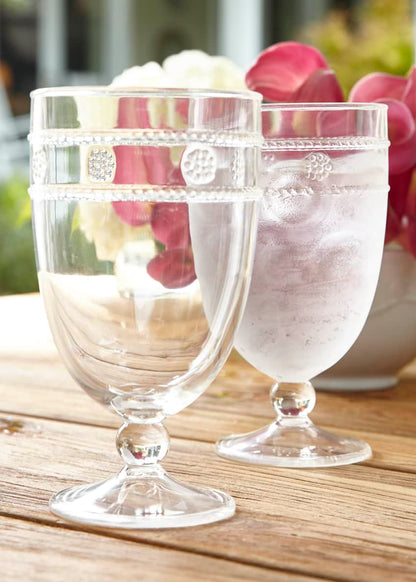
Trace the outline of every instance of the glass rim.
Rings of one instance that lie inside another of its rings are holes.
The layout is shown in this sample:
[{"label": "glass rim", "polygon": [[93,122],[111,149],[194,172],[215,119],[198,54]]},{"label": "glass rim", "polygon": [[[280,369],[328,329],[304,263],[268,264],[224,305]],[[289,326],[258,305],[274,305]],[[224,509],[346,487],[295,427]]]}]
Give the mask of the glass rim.
[{"label": "glass rim", "polygon": [[30,98],[41,97],[97,97],[101,96],[124,97],[164,97],[168,96],[174,98],[195,98],[214,97],[223,98],[227,97],[236,99],[248,99],[252,101],[262,101],[262,95],[258,92],[247,90],[236,90],[193,88],[155,87],[122,87],[109,85],[107,86],[70,86],[39,88],[30,92]]},{"label": "glass rim", "polygon": [[384,111],[388,109],[387,105],[383,103],[369,102],[316,102],[306,103],[275,102],[273,103],[266,103],[261,105],[261,112],[271,112],[281,110],[298,110],[309,111],[318,110],[322,111],[329,110],[327,111],[335,110],[380,111]]}]

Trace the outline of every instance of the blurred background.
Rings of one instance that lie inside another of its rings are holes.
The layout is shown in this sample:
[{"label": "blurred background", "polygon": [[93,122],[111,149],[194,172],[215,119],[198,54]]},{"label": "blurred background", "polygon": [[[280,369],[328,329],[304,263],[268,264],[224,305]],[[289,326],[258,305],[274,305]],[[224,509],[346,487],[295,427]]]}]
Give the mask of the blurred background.
[{"label": "blurred background", "polygon": [[29,129],[30,91],[43,86],[107,84],[125,68],[152,60],[161,62],[169,55],[185,49],[200,49],[212,54],[226,55],[246,70],[262,49],[271,44],[285,40],[300,40],[321,49],[340,80],[346,95],[353,84],[365,74],[378,70],[405,76],[413,62],[413,0],[0,0],[0,294],[19,293],[37,290],[37,285],[30,218],[30,202],[27,194],[29,153],[26,137]]}]

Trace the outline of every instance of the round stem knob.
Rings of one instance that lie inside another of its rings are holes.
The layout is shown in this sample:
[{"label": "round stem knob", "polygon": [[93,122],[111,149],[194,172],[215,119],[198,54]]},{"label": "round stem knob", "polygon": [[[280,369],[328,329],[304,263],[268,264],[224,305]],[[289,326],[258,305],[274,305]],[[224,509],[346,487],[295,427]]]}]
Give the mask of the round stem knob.
[{"label": "round stem knob", "polygon": [[120,428],[117,434],[116,445],[118,452],[126,464],[130,466],[154,465],[163,459],[167,453],[169,446],[169,436],[167,431],[161,423],[148,424],[134,423],[125,423]]},{"label": "round stem knob", "polygon": [[303,418],[307,417],[314,407],[316,399],[315,390],[310,382],[300,383],[292,383],[283,382],[275,384],[272,388],[270,395],[272,403],[279,418],[299,418]]}]

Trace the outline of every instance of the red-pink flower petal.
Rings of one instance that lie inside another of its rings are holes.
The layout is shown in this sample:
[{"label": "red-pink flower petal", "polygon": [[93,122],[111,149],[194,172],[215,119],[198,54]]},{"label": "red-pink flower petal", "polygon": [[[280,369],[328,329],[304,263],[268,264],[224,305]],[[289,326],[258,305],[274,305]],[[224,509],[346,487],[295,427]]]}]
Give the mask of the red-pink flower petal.
[{"label": "red-pink flower petal", "polygon": [[357,135],[359,128],[357,125],[357,117],[355,111],[346,109],[345,110],[329,109],[326,111],[321,111],[318,116],[317,123],[317,135],[321,137],[334,137],[353,136]]},{"label": "red-pink flower petal", "polygon": [[413,168],[411,175],[410,184],[408,190],[406,205],[406,212],[409,217],[416,221],[416,168]]},{"label": "red-pink flower petal", "polygon": [[[116,171],[114,179],[114,184],[128,184],[140,186],[153,185],[183,185],[184,181],[179,169],[174,166],[170,157],[170,151],[169,147],[145,146],[115,146],[114,150],[116,161]],[[147,128],[151,127],[148,109],[148,98],[120,98],[119,104],[118,127],[123,128]],[[134,201],[113,202],[113,208],[122,221],[133,226],[139,226],[149,222],[151,217],[151,209],[148,204]],[[179,239],[179,234],[174,241]]]},{"label": "red-pink flower petal", "polygon": [[[335,102],[339,102],[344,100],[341,88],[333,71],[328,69],[320,69],[311,75],[305,82],[293,95],[291,99],[293,102],[304,103]],[[319,135],[327,135],[324,133],[319,133],[325,128],[321,127],[319,121],[321,113],[312,109],[299,110],[295,112],[293,118],[293,127],[297,136],[310,137],[315,137]]]},{"label": "red-pink flower petal", "polygon": [[267,101],[289,102],[294,92],[301,87],[308,77],[319,69],[327,69],[328,65],[321,52],[311,46],[296,42],[282,42],[271,46],[260,54],[256,62],[249,70],[246,75],[246,83],[248,88],[260,92]]},{"label": "red-pink flower petal", "polygon": [[171,178],[174,174],[175,169],[170,159],[169,148],[165,148],[153,146],[115,146],[114,151],[116,158],[116,171],[114,179],[114,184],[151,185],[168,185]]},{"label": "red-pink flower petal", "polygon": [[153,207],[151,221],[151,226],[156,239],[166,246],[167,249],[182,248],[188,247],[190,243],[189,222],[188,205],[185,203],[156,203]]},{"label": "red-pink flower petal", "polygon": [[391,242],[397,238],[400,232],[401,228],[400,220],[391,205],[388,205],[387,220],[385,236],[385,244]]},{"label": "red-pink flower petal", "polygon": [[295,92],[292,96],[291,101],[299,103],[340,102],[344,102],[343,92],[334,72],[334,71],[327,69],[319,69],[310,75],[306,80]]},{"label": "red-pink flower petal", "polygon": [[406,219],[405,224],[402,224],[402,230],[400,234],[397,238],[395,242],[399,244],[406,250],[411,253],[416,257],[416,220],[410,221]]},{"label": "red-pink flower petal", "polygon": [[409,190],[412,176],[414,171],[412,167],[411,169],[399,174],[389,174],[389,184],[390,188],[389,195],[389,203],[397,215],[400,220],[406,210],[407,199],[410,194]]},{"label": "red-pink flower petal", "polygon": [[409,109],[405,104],[398,100],[385,98],[386,99],[379,99],[376,101],[388,105],[388,136],[392,146],[408,141],[412,136],[416,128],[415,122]]},{"label": "red-pink flower petal", "polygon": [[382,98],[388,98],[401,100],[407,83],[407,79],[403,77],[392,75],[385,73],[372,73],[365,76],[356,83],[351,90],[349,97],[349,101],[358,102],[372,102]]},{"label": "red-pink flower petal", "polygon": [[416,217],[409,223],[408,228],[408,241],[409,249],[412,254],[416,259]]},{"label": "red-pink flower petal", "polygon": [[141,153],[141,149],[134,146],[116,146],[113,148],[116,159],[116,170],[113,182],[116,184],[147,184],[147,169],[144,158]]},{"label": "red-pink flower petal", "polygon": [[406,85],[403,93],[402,100],[407,106],[415,119],[416,119],[416,68],[414,65],[410,71],[408,77]]},{"label": "red-pink flower petal", "polygon": [[131,226],[140,226],[146,224],[150,221],[152,209],[151,208],[151,203],[135,201],[117,201],[112,203],[113,209],[121,220]]},{"label": "red-pink flower petal", "polygon": [[388,104],[388,133],[391,144],[389,150],[389,174],[400,174],[408,170],[414,166],[416,162],[416,125],[407,106],[401,102],[393,99],[377,99],[377,102]]},{"label": "red-pink flower petal", "polygon": [[262,134],[265,139],[288,138],[296,137],[296,132],[293,126],[295,115],[295,111],[288,109],[290,110],[270,111],[262,110]]},{"label": "red-pink flower petal", "polygon": [[123,97],[119,99],[118,118],[118,128],[129,128],[133,129],[142,128],[147,128],[151,127],[150,122],[150,118],[148,110],[148,98],[140,97]]},{"label": "red-pink flower petal", "polygon": [[416,170],[414,170],[411,181],[408,194],[406,207],[407,223],[408,250],[416,257]]},{"label": "red-pink flower petal", "polygon": [[147,271],[150,276],[161,283],[165,287],[171,289],[183,287],[189,284],[196,279],[193,257],[189,249],[174,249],[170,250],[166,250],[154,257],[147,265]]},{"label": "red-pink flower petal", "polygon": [[416,162],[416,130],[408,141],[407,140],[396,145],[391,145],[389,149],[389,175],[401,174],[414,166]]},{"label": "red-pink flower petal", "polygon": [[[144,185],[148,184],[157,185],[171,185],[173,179],[176,185],[178,178],[175,166],[171,162],[169,147],[151,146],[116,146],[114,150],[117,164],[114,183]],[[152,98],[126,97],[119,100],[118,127],[123,129],[128,128],[136,129],[145,128],[151,128],[150,117],[148,109]]]},{"label": "red-pink flower petal", "polygon": [[183,100],[177,100],[175,103],[175,110],[177,115],[181,118],[184,125],[187,125],[188,118],[189,114],[190,104],[188,99],[184,98]]},{"label": "red-pink flower petal", "polygon": [[[196,277],[190,243],[188,207],[185,203],[172,203],[148,204],[137,201],[121,201],[112,203],[114,210],[122,221],[134,226],[139,226],[150,221],[154,236],[167,247],[147,264],[148,274],[167,288],[177,288],[190,284]],[[153,146],[116,146],[114,150],[117,164],[114,184],[151,185],[184,185],[183,177],[179,168],[172,164],[169,148]],[[151,128],[147,99],[131,98],[122,98],[119,103],[118,128]],[[180,115],[187,116],[188,110],[184,107],[180,109]],[[159,126],[164,127],[162,118]]]},{"label": "red-pink flower petal", "polygon": [[166,244],[165,243],[166,249],[185,248],[189,246],[191,242],[189,227],[189,224],[181,225],[176,228],[172,229],[167,237]]},{"label": "red-pink flower petal", "polygon": [[[399,187],[399,181],[402,180],[401,188],[402,192],[402,196],[400,200],[400,210],[395,212],[390,220],[390,234],[394,235],[394,228],[396,231],[396,236],[389,239],[394,239],[405,249],[411,253],[416,257],[416,169],[412,168],[409,172],[396,176],[390,176],[390,184],[394,186],[394,181],[397,181],[397,187]],[[390,199],[392,191],[389,198],[389,211],[393,209],[393,202],[394,198]],[[394,220],[396,214],[398,227]]]}]

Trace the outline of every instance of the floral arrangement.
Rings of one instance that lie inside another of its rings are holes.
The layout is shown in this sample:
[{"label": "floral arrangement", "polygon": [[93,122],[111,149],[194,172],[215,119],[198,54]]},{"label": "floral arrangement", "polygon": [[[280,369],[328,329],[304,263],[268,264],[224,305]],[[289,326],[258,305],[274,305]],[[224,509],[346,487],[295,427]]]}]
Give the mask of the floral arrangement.
[{"label": "floral arrangement", "polygon": [[[97,256],[100,260],[115,260],[120,249],[127,243],[139,238],[141,229],[145,235],[150,227],[156,245],[157,254],[147,262],[147,273],[166,288],[174,289],[190,284],[196,277],[190,239],[188,205],[184,203],[148,203],[136,201],[120,201],[106,204],[104,208],[88,204],[80,204],[79,224],[87,239],[95,243]],[[166,59],[162,66],[154,62],[128,69],[114,79],[111,86],[119,87],[162,87],[246,90],[243,71],[225,57],[212,57],[200,51],[184,51]],[[184,186],[185,182],[180,170],[180,160],[181,152],[148,146],[139,149],[128,146],[115,146],[114,153],[118,163],[113,182],[120,184],[138,183],[147,184],[157,184],[161,182],[173,186]],[[147,127],[168,127],[173,115],[179,116],[176,121],[180,126],[180,114],[187,116],[187,111],[160,111],[156,100],[149,100],[147,111],[136,111],[134,101],[124,98],[120,102],[117,123],[119,128],[143,125]],[[92,122],[97,126],[100,120],[93,117],[101,114],[92,106],[90,110],[84,107],[79,120],[83,127]]]},{"label": "floral arrangement", "polygon": [[[349,94],[349,102],[378,102],[388,105],[388,131],[390,143],[389,154],[389,182],[390,186],[387,225],[385,243],[395,242],[416,256],[416,67],[412,67],[407,78],[384,73],[372,73],[365,76],[354,85]],[[260,92],[266,101],[295,102],[344,102],[343,93],[335,73],[329,67],[323,55],[316,48],[296,42],[283,42],[272,46],[261,53],[256,62],[247,73],[246,80],[248,88]]]},{"label": "floral arrangement", "polygon": [[[122,87],[157,87],[239,89],[247,88],[261,93],[267,102],[344,102],[344,94],[334,71],[330,69],[324,55],[314,47],[296,42],[281,42],[264,50],[246,74],[225,57],[211,57],[200,51],[184,51],[165,60],[163,66],[153,63],[129,69],[114,79],[112,85]],[[388,128],[391,145],[389,152],[389,177],[390,189],[385,243],[397,243],[416,256],[416,68],[412,67],[407,78],[386,73],[373,73],[365,76],[354,85],[349,95],[349,102],[378,102],[388,104]],[[111,203],[112,211],[105,219],[115,228],[118,221],[119,236],[111,238],[109,229],[106,236],[102,221],[92,221],[85,208],[81,210],[81,228],[88,239],[100,244],[102,258],[113,258],[126,241],[133,240],[140,228],[151,229],[157,244],[158,253],[148,262],[147,269],[150,276],[168,288],[182,287],[192,282],[195,277],[189,230],[188,208],[186,203],[157,204],[132,201]],[[185,185],[179,165],[180,159],[174,160],[169,152],[162,160],[152,147],[142,148],[142,159],[137,160],[135,152],[127,146],[114,152],[119,161],[124,156],[123,163],[117,165],[114,183],[158,183],[159,172],[164,172],[165,182],[174,185]],[[131,124],[131,115],[149,115],[145,122],[162,128],[163,120],[150,109],[147,113],[131,111],[127,100],[125,109],[119,112],[118,125],[123,128],[123,115]],[[115,241],[116,249],[105,246],[109,240]]]}]

